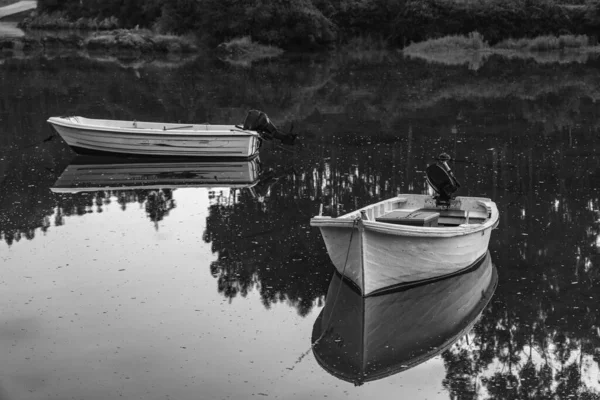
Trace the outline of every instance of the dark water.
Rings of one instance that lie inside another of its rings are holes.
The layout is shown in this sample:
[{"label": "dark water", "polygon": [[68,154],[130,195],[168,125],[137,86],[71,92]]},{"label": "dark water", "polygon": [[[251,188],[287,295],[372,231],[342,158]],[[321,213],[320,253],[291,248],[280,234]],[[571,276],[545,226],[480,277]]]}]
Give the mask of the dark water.
[{"label": "dark water", "polygon": [[[215,60],[125,60],[107,56],[92,58],[74,55],[4,57],[0,66],[0,292],[3,306],[0,320],[0,399],[74,398],[210,399],[287,398],[421,398],[458,399],[595,398],[599,397],[600,299],[600,75],[597,62],[561,65],[491,59],[476,72],[464,67],[441,67],[402,59],[397,53],[354,53],[312,56],[297,55],[248,67]],[[366,303],[340,287],[318,231],[308,225],[322,205],[326,215],[336,215],[405,192],[426,192],[423,170],[441,150],[455,155],[455,173],[463,185],[460,194],[492,197],[500,210],[500,225],[490,240],[490,262],[460,280]],[[80,162],[61,140],[53,137],[45,119],[54,115],[79,115],[98,118],[194,122],[241,122],[250,107],[265,111],[277,125],[293,129],[301,138],[293,153],[267,144],[260,153],[260,173],[235,187],[204,182],[193,188],[121,189],[114,187],[78,193],[55,193],[51,189],[68,165]],[[333,315],[337,332],[311,349],[325,319]],[[474,303],[473,292],[492,296]],[[331,292],[340,295],[333,312]],[[410,337],[427,338],[422,346]]]}]

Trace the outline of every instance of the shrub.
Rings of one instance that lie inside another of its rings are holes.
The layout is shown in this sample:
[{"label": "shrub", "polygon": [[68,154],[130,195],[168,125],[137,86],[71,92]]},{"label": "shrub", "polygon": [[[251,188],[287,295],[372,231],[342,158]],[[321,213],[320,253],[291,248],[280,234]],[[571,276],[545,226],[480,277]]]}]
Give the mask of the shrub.
[{"label": "shrub", "polygon": [[246,36],[245,37],[235,38],[230,41],[222,43],[216,49],[220,59],[234,65],[247,67],[251,66],[253,62],[264,59],[277,57],[283,53],[283,50],[273,46],[265,45],[254,42],[250,37]]},{"label": "shrub", "polygon": [[68,12],[79,8],[79,0],[38,0],[37,9],[42,13],[52,13],[58,11]]},{"label": "shrub", "polygon": [[248,36],[237,38],[235,38],[227,42],[222,43],[217,48],[220,53],[230,55],[244,55],[251,54],[259,58],[274,57],[283,53],[282,49],[272,46],[264,45],[255,42]]},{"label": "shrub", "polygon": [[93,50],[98,49],[113,50],[111,49],[124,50],[136,50],[142,52],[187,52],[196,50],[196,46],[189,38],[171,35],[155,35],[147,30],[117,30],[110,32],[96,34],[86,39],[84,44],[87,48]]},{"label": "shrub", "polygon": [[174,53],[195,51],[197,46],[195,42],[191,36],[162,35],[161,35],[156,35],[152,38],[154,42],[156,50],[164,52]]},{"label": "shrub", "polygon": [[590,27],[588,28],[596,30],[600,29],[600,0],[591,0],[586,4],[585,13],[585,23]]},{"label": "shrub", "polygon": [[155,25],[162,32],[171,32],[175,33],[186,32],[195,32],[203,34],[217,44],[228,38],[248,34],[247,28],[248,22],[245,14],[246,8],[254,4],[255,0],[173,0],[163,5],[162,14]]},{"label": "shrub", "polygon": [[38,0],[38,10],[42,13],[53,13],[58,11],[64,14],[67,19],[76,21],[82,18],[89,20],[95,19],[101,21],[112,18],[116,18],[120,21],[120,25],[127,27],[132,27],[137,25],[144,26],[149,26],[160,16],[163,3],[156,0]]},{"label": "shrub", "polygon": [[583,22],[584,13],[578,8],[573,9],[562,7],[554,3],[542,0],[530,0],[526,1],[510,0],[503,1],[493,0],[482,2],[460,3],[431,0],[408,0],[394,22],[392,37],[396,42],[413,41],[421,41],[446,35],[466,34],[473,31],[478,31],[492,43],[496,43],[508,37],[532,37],[547,34],[557,35],[579,33],[584,33],[586,28]]},{"label": "shrub", "polygon": [[199,30],[204,18],[203,15],[205,11],[202,2],[195,0],[174,0],[165,3],[162,7],[162,14],[155,24],[159,31],[180,34]]},{"label": "shrub", "polygon": [[490,47],[481,34],[477,32],[472,32],[468,36],[454,35],[412,44],[403,49],[403,54],[410,56],[410,57],[423,59],[429,62],[437,63],[447,65],[468,65],[469,69],[477,70],[485,63],[490,54]]},{"label": "shrub", "polygon": [[110,30],[119,28],[119,22],[115,17],[111,17],[100,20],[96,18],[88,18],[82,17],[76,20],[70,19],[64,11],[57,11],[50,14],[39,14],[35,13],[32,17],[27,18],[19,25],[24,28],[43,29],[74,29],[97,30]]},{"label": "shrub", "polygon": [[470,50],[474,51],[481,50],[485,48],[489,48],[488,44],[480,33],[476,32],[471,32],[468,36],[458,35],[447,36],[440,38],[417,43],[413,43],[405,48],[403,52],[419,52],[423,53],[446,52],[450,52],[460,50]]},{"label": "shrub", "polygon": [[[186,23],[184,18],[183,24],[194,29],[215,45],[235,37],[249,36],[258,41],[279,46],[302,46],[306,47],[327,45],[336,39],[336,30],[334,24],[328,19],[312,4],[311,0],[274,0],[270,1],[256,0],[200,0],[201,11],[195,15],[201,15],[201,19],[195,18],[192,23]],[[164,23],[169,14],[166,5],[161,19]],[[173,22],[163,24],[162,29],[168,31]],[[194,0],[176,0],[181,3],[192,2]]]},{"label": "shrub", "polygon": [[385,38],[389,33],[389,28],[391,23],[400,10],[400,4],[404,1],[396,0],[339,0],[335,1],[327,0],[311,0],[315,7],[337,27],[340,32],[342,37],[351,39],[352,37],[368,35],[378,35]]},{"label": "shrub", "polygon": [[254,6],[247,9],[246,14],[248,21],[248,28],[252,37],[266,43],[289,47],[299,46],[304,47],[311,47],[328,45],[336,39],[336,29],[333,23],[328,19],[314,6],[310,0],[275,0],[268,2],[256,2]]}]

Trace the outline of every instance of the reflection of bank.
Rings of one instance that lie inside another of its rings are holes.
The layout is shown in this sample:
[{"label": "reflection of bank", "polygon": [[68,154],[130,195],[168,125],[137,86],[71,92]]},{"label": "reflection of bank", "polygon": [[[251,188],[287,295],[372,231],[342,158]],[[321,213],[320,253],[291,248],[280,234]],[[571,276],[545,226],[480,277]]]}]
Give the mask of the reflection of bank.
[{"label": "reflection of bank", "polygon": [[312,336],[313,352],[318,363],[327,371],[338,378],[358,385],[387,377],[413,367],[442,353],[471,329],[492,297],[498,282],[497,272],[488,252],[484,258],[466,272],[462,274],[412,288],[369,297],[362,297],[348,281],[336,272],[330,284],[324,307],[314,324]]},{"label": "reflection of bank", "polygon": [[112,190],[155,189],[169,189],[203,187],[251,188],[259,182],[260,172],[260,163],[258,157],[248,160],[230,161],[180,161],[166,162],[159,159],[137,159],[129,160],[121,158],[99,157],[76,157],[63,172],[55,183],[51,190],[56,193],[71,193]]}]

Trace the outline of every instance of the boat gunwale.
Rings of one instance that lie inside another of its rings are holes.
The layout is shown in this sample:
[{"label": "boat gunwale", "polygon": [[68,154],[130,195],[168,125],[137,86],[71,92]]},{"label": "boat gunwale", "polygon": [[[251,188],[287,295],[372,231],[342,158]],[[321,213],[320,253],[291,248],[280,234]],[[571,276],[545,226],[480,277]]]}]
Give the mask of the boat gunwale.
[{"label": "boat gunwale", "polygon": [[[222,130],[188,130],[182,129],[172,130],[163,130],[155,128],[138,128],[116,127],[96,125],[92,125],[75,122],[62,117],[51,117],[46,121],[51,124],[73,129],[88,131],[112,133],[116,135],[121,135],[125,134],[134,136],[137,135],[147,135],[156,136],[161,135],[173,137],[179,136],[184,137],[196,136],[203,137],[215,136],[220,137],[226,137],[255,136],[260,138],[260,134],[256,131],[240,129],[233,125],[229,125],[236,129]],[[157,122],[147,122],[139,121],[140,124],[146,123],[161,124]],[[67,118],[85,118],[73,116]],[[188,124],[191,125],[204,125],[202,124]],[[179,125],[170,123],[167,125]],[[95,120],[86,118],[88,120]]]},{"label": "boat gunwale", "polygon": [[[498,223],[499,217],[499,213],[496,204],[488,198],[463,196],[456,199],[468,199],[476,201],[483,201],[488,202],[491,207],[490,214],[482,223],[474,224],[463,224],[456,226],[449,227],[445,226],[429,227],[405,225],[374,221],[361,219],[361,223],[366,230],[373,231],[390,235],[418,237],[438,237],[442,238],[460,236],[472,234],[487,230],[493,228]],[[390,203],[407,196],[427,198],[428,195],[402,194],[397,196],[359,209],[335,218],[320,216],[313,217],[310,221],[310,225],[314,227],[325,228],[352,228],[356,226],[355,222],[360,212],[388,203]]]}]

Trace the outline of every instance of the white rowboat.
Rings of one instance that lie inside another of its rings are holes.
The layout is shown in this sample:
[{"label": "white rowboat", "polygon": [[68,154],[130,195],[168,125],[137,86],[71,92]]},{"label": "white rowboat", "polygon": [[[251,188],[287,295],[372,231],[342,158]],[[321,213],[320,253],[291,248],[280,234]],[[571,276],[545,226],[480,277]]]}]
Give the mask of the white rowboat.
[{"label": "white rowboat", "polygon": [[249,158],[257,154],[261,143],[261,136],[257,131],[240,128],[234,125],[188,124],[182,124],[147,122],[94,119],[76,116],[52,117],[47,120],[69,146],[79,154],[92,154],[105,153],[134,156],[201,157],[212,157],[219,158],[226,157]]},{"label": "white rowboat", "polygon": [[494,202],[487,198],[471,197],[457,197],[440,206],[433,196],[419,194],[402,194],[396,197],[365,207],[337,218],[318,216],[311,219],[310,224],[320,229],[329,255],[338,272],[351,280],[365,297],[400,286],[424,282],[458,273],[476,262],[486,254],[492,230],[498,223],[498,210]]}]

